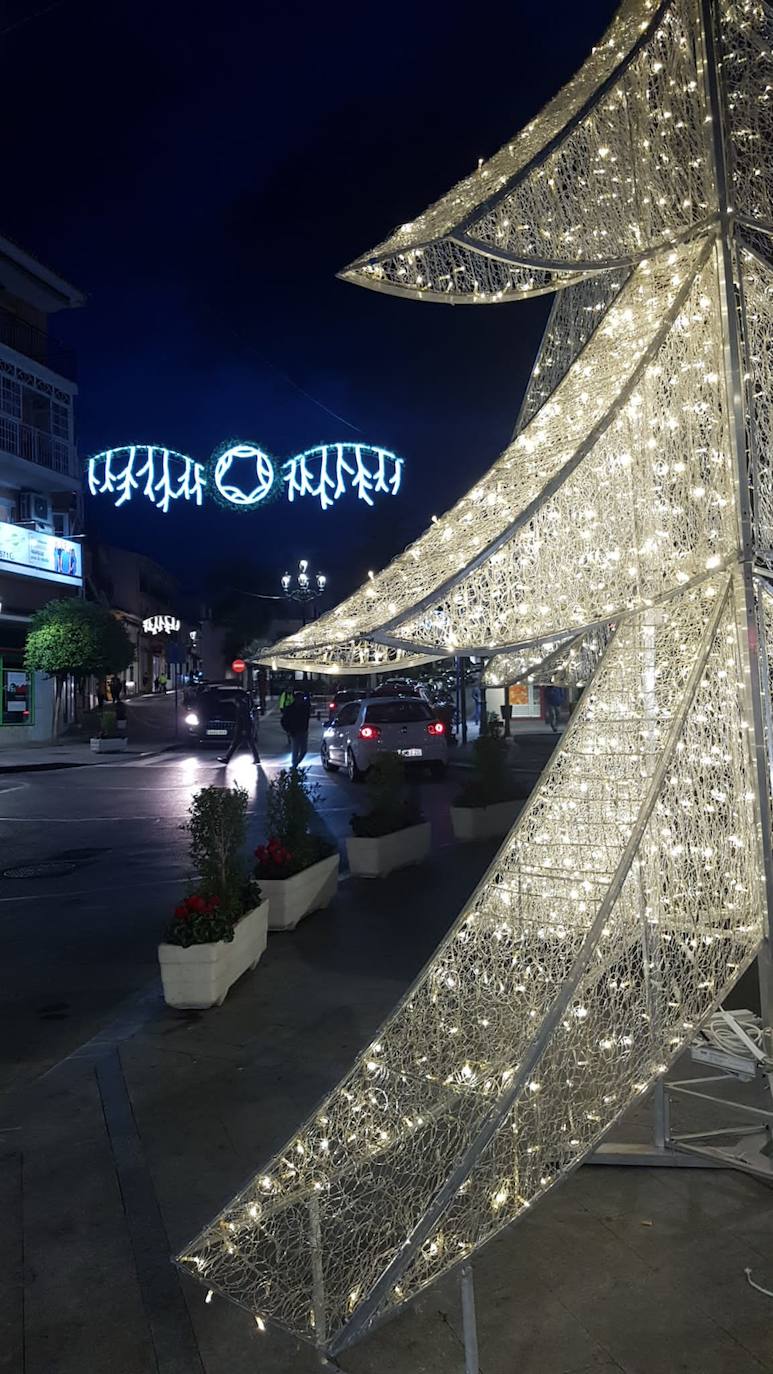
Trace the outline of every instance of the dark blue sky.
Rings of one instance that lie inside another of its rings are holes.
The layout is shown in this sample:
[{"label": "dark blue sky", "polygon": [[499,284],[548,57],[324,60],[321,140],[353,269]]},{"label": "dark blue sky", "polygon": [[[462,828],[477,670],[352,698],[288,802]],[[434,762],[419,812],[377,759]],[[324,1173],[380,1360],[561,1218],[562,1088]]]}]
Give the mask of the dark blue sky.
[{"label": "dark blue sky", "polygon": [[[613,13],[613,0],[554,0],[552,7],[520,1],[480,10],[453,0],[401,8],[286,0],[211,5],[189,0],[66,0],[47,9],[44,0],[12,0],[2,38],[4,127],[15,132],[4,142],[2,230],[89,293],[86,309],[57,316],[51,327],[78,350],[81,393],[79,420],[81,454],[133,441],[163,443],[203,459],[229,435],[254,439],[281,458],[320,442],[356,437],[392,448],[406,458],[404,491],[370,511],[350,496],[324,515],[313,503],[274,505],[249,517],[174,507],[166,517],[137,501],[117,513],[104,501],[91,503],[91,522],[105,539],[150,553],[184,574],[191,587],[235,547],[277,573],[302,554],[323,565],[340,592],[400,548],[483,473],[510,435],[550,300],[483,308],[405,302],[336,281],[335,271],[446,190],[525,123],[579,65]],[[299,386],[361,431],[343,426],[303,396]]]}]

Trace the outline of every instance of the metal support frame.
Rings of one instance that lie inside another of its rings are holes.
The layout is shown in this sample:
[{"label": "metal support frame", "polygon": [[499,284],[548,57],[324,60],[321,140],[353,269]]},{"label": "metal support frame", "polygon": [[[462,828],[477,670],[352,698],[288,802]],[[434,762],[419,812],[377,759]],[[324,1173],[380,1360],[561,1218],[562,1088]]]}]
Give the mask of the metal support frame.
[{"label": "metal support frame", "polygon": [[[750,1043],[749,1053],[717,1052],[710,1057],[724,1065],[719,1072],[698,1077],[672,1080],[658,1079],[653,1094],[653,1139],[649,1142],[603,1142],[585,1163],[621,1166],[695,1168],[735,1168],[773,1184],[773,1107],[760,1107],[737,1101],[727,1094],[713,1090],[714,1085],[726,1085],[739,1081],[764,1083],[769,1091],[773,1091],[773,1068],[765,1053]],[[723,1113],[748,1118],[739,1123],[692,1131],[672,1131],[671,1110],[674,1099],[690,1099],[721,1109]],[[732,1014],[726,1018],[732,1025]]]},{"label": "metal support frame", "polygon": [[479,1363],[473,1273],[470,1263],[466,1262],[460,1268],[460,1289],[464,1346],[464,1366],[465,1374],[479,1374]]}]

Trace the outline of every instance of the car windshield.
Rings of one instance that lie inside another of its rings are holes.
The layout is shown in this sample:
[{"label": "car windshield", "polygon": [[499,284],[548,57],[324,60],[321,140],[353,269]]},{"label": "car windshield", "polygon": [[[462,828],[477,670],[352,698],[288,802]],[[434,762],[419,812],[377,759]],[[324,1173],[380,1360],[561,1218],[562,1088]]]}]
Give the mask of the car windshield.
[{"label": "car windshield", "polygon": [[379,724],[406,723],[424,721],[431,719],[432,714],[428,707],[420,699],[404,699],[395,701],[390,700],[367,706],[365,718],[368,723]]}]

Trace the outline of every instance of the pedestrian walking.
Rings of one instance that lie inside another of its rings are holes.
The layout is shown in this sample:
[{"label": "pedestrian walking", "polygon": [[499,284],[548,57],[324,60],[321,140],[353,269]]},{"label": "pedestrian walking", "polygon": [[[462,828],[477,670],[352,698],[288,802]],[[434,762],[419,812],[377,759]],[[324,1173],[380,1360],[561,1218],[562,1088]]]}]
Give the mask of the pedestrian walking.
[{"label": "pedestrian walking", "polygon": [[120,699],[124,684],[118,676],[115,674],[111,677],[110,684],[110,689],[113,702],[118,702]]},{"label": "pedestrian walking", "polygon": [[160,673],[158,678],[159,688],[162,693],[166,695],[167,689],[167,685],[168,679],[165,671]]},{"label": "pedestrian walking", "polygon": [[115,710],[116,728],[120,737],[125,736],[127,731],[127,710],[126,703],[119,698],[116,701]]},{"label": "pedestrian walking", "polygon": [[563,692],[561,688],[554,684],[550,684],[545,690],[545,718],[554,733],[558,732],[559,711],[563,701]]},{"label": "pedestrian walking", "polygon": [[[246,693],[238,696],[235,705],[235,711],[234,730],[230,746],[226,755],[221,757],[219,761],[227,765],[241,746],[247,747],[251,750],[254,762],[259,765],[260,759],[257,743],[255,721],[249,698]],[[230,697],[223,696],[217,699],[225,704],[231,701]]]},{"label": "pedestrian walking", "polygon": [[101,712],[104,707],[107,689],[105,679],[99,679],[97,683],[96,689],[97,709]]},{"label": "pedestrian walking", "polygon": [[[279,696],[278,703],[278,707],[280,714],[280,722],[286,710],[293,702],[293,692],[285,686]],[[292,748],[292,741],[290,736],[286,731],[288,753]]]},{"label": "pedestrian walking", "polygon": [[291,703],[286,708],[281,717],[281,724],[290,741],[291,753],[291,766],[297,769],[305,756],[308,748],[308,736],[310,712],[310,704],[308,698],[301,689],[295,689]]}]

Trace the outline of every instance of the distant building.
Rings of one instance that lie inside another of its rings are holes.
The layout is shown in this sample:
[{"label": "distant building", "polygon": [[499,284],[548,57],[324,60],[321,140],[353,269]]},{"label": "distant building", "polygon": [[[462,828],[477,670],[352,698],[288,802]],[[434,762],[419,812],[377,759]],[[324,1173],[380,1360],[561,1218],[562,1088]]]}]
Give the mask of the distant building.
[{"label": "distant building", "polygon": [[86,575],[87,595],[108,607],[123,624],[134,646],[134,660],[124,673],[126,694],[130,696],[152,691],[159,676],[164,675],[172,682],[176,670],[183,679],[197,670],[199,623],[173,574],[151,558],[116,546],[90,542],[86,549]]},{"label": "distant building", "polygon": [[0,748],[44,740],[50,736],[53,686],[42,674],[26,674],[22,663],[31,613],[53,598],[82,595],[82,479],[76,452],[74,406],[77,391],[74,353],[48,332],[48,316],[60,310],[83,305],[84,295],[12,242],[0,237]]}]

